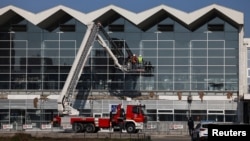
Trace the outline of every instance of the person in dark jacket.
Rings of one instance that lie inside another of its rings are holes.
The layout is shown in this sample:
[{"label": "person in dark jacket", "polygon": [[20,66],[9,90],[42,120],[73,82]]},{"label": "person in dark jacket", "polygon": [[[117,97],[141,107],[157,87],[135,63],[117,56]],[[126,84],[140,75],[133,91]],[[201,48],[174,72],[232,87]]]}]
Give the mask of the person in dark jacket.
[{"label": "person in dark jacket", "polygon": [[194,127],[194,122],[191,116],[188,120],[188,124],[187,122],[188,125],[189,135],[192,136],[192,134]]},{"label": "person in dark jacket", "polygon": [[132,65],[132,69],[136,69],[138,61],[138,59],[136,55],[137,54],[133,54],[132,58],[131,59]]}]

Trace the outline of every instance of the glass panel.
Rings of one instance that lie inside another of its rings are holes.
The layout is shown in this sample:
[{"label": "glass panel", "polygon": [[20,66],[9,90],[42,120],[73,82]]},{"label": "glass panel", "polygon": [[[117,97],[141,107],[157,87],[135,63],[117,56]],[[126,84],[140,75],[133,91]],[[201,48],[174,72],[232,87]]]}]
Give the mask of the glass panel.
[{"label": "glass panel", "polygon": [[219,122],[224,122],[224,115],[208,115],[208,120]]},{"label": "glass panel", "polygon": [[[205,65],[207,64],[207,58],[192,58],[192,63],[191,61],[192,65]],[[202,66],[204,67],[206,66]]]},{"label": "glass panel", "polygon": [[28,56],[38,56],[36,57],[41,56],[41,50],[39,49],[29,49],[27,50],[28,52]]},{"label": "glass panel", "polygon": [[224,58],[208,58],[208,65],[224,65]]},{"label": "glass panel", "polygon": [[[238,71],[238,70],[237,66],[225,66],[225,73],[235,73],[235,75]],[[250,73],[249,72],[249,74],[250,74]]]},{"label": "glass panel", "polygon": [[225,52],[225,56],[238,56],[237,51],[236,49],[226,49]]},{"label": "glass panel", "polygon": [[60,56],[63,57],[70,57],[75,55],[75,50],[73,49],[61,49],[60,52]]},{"label": "glass panel", "polygon": [[233,48],[238,49],[239,48],[239,44],[238,41],[234,41],[228,40],[230,41],[226,41],[226,45],[225,48]]},{"label": "glass panel", "polygon": [[63,49],[67,49],[65,48],[71,49],[75,49],[76,45],[75,46],[75,41],[66,41],[60,40],[60,48]]},{"label": "glass panel", "polygon": [[[2,73],[6,73],[10,72],[10,67],[9,66],[5,66],[1,64],[0,65],[0,72]],[[2,60],[1,58],[0,60]],[[0,77],[0,79],[1,79],[1,78]]]},{"label": "glass panel", "polygon": [[190,67],[188,66],[175,66],[175,73],[190,73]]},{"label": "glass panel", "polygon": [[181,40],[179,42],[179,40],[175,42],[175,48],[180,48],[189,49],[191,46],[189,41],[185,41]]},{"label": "glass panel", "polygon": [[209,41],[209,45],[208,43],[210,49],[213,48],[219,49],[223,49],[225,46],[224,45],[224,41]]},{"label": "glass panel", "polygon": [[[26,62],[23,62],[27,59],[26,58],[20,57],[14,57],[16,58],[12,58],[12,64],[13,66],[26,65]],[[16,69],[15,67],[14,69]],[[21,63],[22,63],[22,64],[21,65]]]},{"label": "glass panel", "polygon": [[224,55],[224,50],[213,49],[209,49],[208,52],[208,56],[211,57],[215,56],[218,57],[223,57]]},{"label": "glass panel", "polygon": [[45,40],[44,45],[44,49],[58,49],[59,47],[59,42],[57,41],[53,41]]},{"label": "glass panel", "polygon": [[[42,67],[41,66],[27,66],[27,70],[29,73],[38,73],[41,72]],[[24,66],[25,69],[26,67]],[[26,69],[25,70],[26,70]]]},{"label": "glass panel", "polygon": [[224,67],[222,66],[208,66],[208,73],[224,73]]},{"label": "glass panel", "polygon": [[159,41],[158,44],[158,49],[169,49],[174,48],[174,41]]},{"label": "glass panel", "polygon": [[154,57],[157,56],[157,50],[155,49],[153,50],[144,50],[143,53],[145,59],[147,57],[145,56],[152,57],[150,56]]},{"label": "glass panel", "polygon": [[158,117],[159,119],[157,120],[162,121],[173,121],[173,114],[159,114]]},{"label": "glass panel", "polygon": [[147,49],[154,48],[154,50],[157,46],[157,42],[155,41],[142,41],[142,47],[143,49]]},{"label": "glass panel", "polygon": [[228,40],[238,40],[239,39],[238,35],[239,36],[238,32],[227,32],[225,35],[225,39]]},{"label": "glass panel", "polygon": [[190,61],[190,58],[175,58],[175,65],[189,65]]},{"label": "glass panel", "polygon": [[159,49],[158,52],[158,57],[173,57],[173,52],[175,51],[171,50],[167,50]]},{"label": "glass panel", "polygon": [[18,49],[26,49],[27,45],[27,42],[25,41],[14,41],[13,44],[14,47],[11,48]]},{"label": "glass panel", "polygon": [[183,115],[174,115],[174,121],[187,121],[187,115],[185,114]]},{"label": "glass panel", "polygon": [[203,41],[192,41],[191,44],[191,48],[199,48],[206,49],[207,47],[207,42]]},{"label": "glass panel", "polygon": [[186,57],[190,56],[190,50],[185,50],[177,49],[179,50],[175,50],[175,51],[174,54],[175,52],[175,57]]},{"label": "glass panel", "polygon": [[10,81],[10,74],[0,74],[0,81]]},{"label": "glass panel", "polygon": [[45,71],[44,69],[45,73],[58,73],[59,71],[59,67],[57,66],[46,66],[46,67]]},{"label": "glass panel", "polygon": [[59,50],[57,49],[51,49],[47,50],[44,50],[44,56],[47,57],[54,57],[59,56]]},{"label": "glass panel", "polygon": [[[2,48],[0,48],[0,54],[1,52],[0,57],[1,57],[0,62],[3,56],[4,58],[5,56],[8,57],[10,56],[10,49]],[[2,62],[3,62],[3,61],[2,60]]]},{"label": "glass panel", "polygon": [[42,87],[42,83],[40,82],[28,82],[27,85],[28,89],[41,89]]},{"label": "glass panel", "polygon": [[193,49],[191,53],[191,56],[196,57],[206,57],[207,55],[207,50],[205,49]]},{"label": "glass panel", "polygon": [[173,65],[173,58],[158,58],[158,65]]},{"label": "glass panel", "polygon": [[28,74],[27,81],[41,81],[42,79],[40,74]]},{"label": "glass panel", "polygon": [[9,82],[1,82],[0,84],[0,88],[3,89],[9,89],[10,87]]},{"label": "glass panel", "polygon": [[194,74],[190,77],[192,77],[192,82],[204,82],[207,77],[206,74],[199,74],[201,75],[197,74]]},{"label": "glass panel", "polygon": [[158,69],[158,73],[173,73],[173,66],[158,66],[157,69]]},{"label": "glass panel", "polygon": [[225,58],[225,65],[237,65],[238,63],[238,59],[236,58]]},{"label": "glass panel", "polygon": [[10,55],[15,56],[26,56],[27,54],[25,53],[27,53],[25,49],[12,49],[12,54]]},{"label": "glass panel", "polygon": [[167,91],[172,90],[173,90],[173,84],[172,80],[169,80],[165,79],[165,82],[159,82],[158,85],[158,90],[169,90]]},{"label": "glass panel", "polygon": [[207,90],[206,85],[206,83],[201,83],[197,81],[196,83],[191,83],[192,87],[191,85],[191,90]]},{"label": "glass panel", "polygon": [[60,65],[70,65],[70,67],[73,63],[75,59],[76,58],[66,58],[62,57],[64,58],[60,58]]},{"label": "glass panel", "polygon": [[[190,38],[190,33],[181,32],[179,33],[175,32],[175,40],[189,40]],[[176,28],[175,27],[175,29],[176,29]]]},{"label": "glass panel", "polygon": [[55,74],[44,74],[45,79],[44,77],[44,79],[47,81],[59,81],[59,76],[56,72]]}]

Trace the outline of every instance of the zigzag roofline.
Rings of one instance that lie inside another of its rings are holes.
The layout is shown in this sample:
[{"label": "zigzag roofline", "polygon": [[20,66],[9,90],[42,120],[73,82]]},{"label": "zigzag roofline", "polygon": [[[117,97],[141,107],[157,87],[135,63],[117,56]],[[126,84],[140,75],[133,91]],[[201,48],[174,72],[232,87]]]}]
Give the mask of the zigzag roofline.
[{"label": "zigzag roofline", "polygon": [[62,14],[67,14],[78,20],[85,25],[96,20],[100,17],[103,16],[109,12],[112,11],[128,20],[135,25],[139,26],[143,24],[147,19],[151,18],[156,15],[161,11],[165,12],[172,17],[176,19],[187,26],[200,20],[201,20],[204,15],[206,15],[212,11],[215,11],[222,15],[227,19],[231,20],[234,24],[243,25],[244,23],[244,13],[228,8],[215,4],[210,5],[189,13],[164,5],[160,5],[144,11],[137,13],[130,11],[114,5],[110,5],[94,11],[88,13],[84,13],[65,6],[61,5],[56,6],[38,13],[33,13],[12,5],[7,6],[0,9],[0,16],[1,20],[0,24],[5,21],[7,16],[10,11],[22,17],[35,25],[38,25],[44,22],[54,15],[54,14],[58,12],[62,12]]}]

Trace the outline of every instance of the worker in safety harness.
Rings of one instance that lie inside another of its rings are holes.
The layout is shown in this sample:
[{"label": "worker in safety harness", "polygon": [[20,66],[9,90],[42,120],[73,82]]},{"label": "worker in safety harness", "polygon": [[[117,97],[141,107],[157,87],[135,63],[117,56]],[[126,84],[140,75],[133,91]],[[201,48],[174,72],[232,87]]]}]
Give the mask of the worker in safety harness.
[{"label": "worker in safety harness", "polygon": [[143,59],[142,55],[139,55],[138,60],[138,67],[141,68],[142,68],[143,64]]},{"label": "worker in safety harness", "polygon": [[133,53],[133,56],[131,58],[132,65],[132,69],[136,69],[137,68],[138,58],[135,53],[134,55]]}]

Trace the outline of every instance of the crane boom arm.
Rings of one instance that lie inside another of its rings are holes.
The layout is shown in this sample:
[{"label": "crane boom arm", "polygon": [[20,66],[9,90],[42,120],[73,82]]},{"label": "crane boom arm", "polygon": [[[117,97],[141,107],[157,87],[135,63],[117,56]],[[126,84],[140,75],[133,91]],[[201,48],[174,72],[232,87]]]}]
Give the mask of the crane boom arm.
[{"label": "crane boom arm", "polygon": [[[118,60],[107,44],[99,33],[100,29],[103,27],[99,24],[92,23],[90,24],[89,24],[86,32],[80,47],[74,61],[69,73],[65,82],[62,90],[60,94],[57,102],[58,104],[58,110],[59,114],[70,115],[79,115],[79,111],[72,106],[73,96],[78,82],[81,76],[82,72],[92,48],[92,47],[96,39],[100,44],[109,54],[114,61],[115,65],[116,66],[122,71],[127,71],[127,67],[120,64]],[[109,37],[108,41],[114,43],[110,39]],[[102,29],[102,32],[104,32],[104,29]]]},{"label": "crane boom arm", "polygon": [[97,39],[100,45],[102,45],[103,48],[108,52],[112,59],[113,59],[114,63],[118,68],[119,69],[123,71],[127,71],[127,67],[120,64],[118,60],[111,50],[102,37],[102,35],[101,37],[98,33],[97,38]]}]

